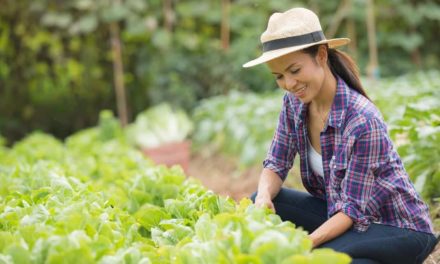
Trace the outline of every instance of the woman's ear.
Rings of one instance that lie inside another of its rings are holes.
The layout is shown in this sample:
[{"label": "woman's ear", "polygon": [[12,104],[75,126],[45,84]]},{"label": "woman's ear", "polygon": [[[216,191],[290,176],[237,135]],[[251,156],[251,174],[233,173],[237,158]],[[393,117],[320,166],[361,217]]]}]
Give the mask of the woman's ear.
[{"label": "woman's ear", "polygon": [[322,66],[326,65],[327,64],[328,56],[328,47],[325,45],[320,45],[318,49],[318,51],[316,57],[317,60],[319,65]]}]

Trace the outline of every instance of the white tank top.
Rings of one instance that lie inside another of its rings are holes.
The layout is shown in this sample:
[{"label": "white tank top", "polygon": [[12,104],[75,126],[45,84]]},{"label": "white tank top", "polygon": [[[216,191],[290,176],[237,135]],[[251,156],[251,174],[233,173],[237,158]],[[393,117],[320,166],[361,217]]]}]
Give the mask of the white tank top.
[{"label": "white tank top", "polygon": [[319,154],[313,147],[308,137],[307,136],[308,146],[308,158],[310,166],[313,172],[318,175],[322,177],[324,177],[324,173],[322,159],[322,155]]}]

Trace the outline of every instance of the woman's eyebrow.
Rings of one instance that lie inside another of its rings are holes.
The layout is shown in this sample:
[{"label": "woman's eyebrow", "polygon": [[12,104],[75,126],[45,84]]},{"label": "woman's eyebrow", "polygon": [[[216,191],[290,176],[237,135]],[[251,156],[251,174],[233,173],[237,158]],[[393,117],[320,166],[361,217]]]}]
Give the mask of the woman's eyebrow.
[{"label": "woman's eyebrow", "polygon": [[[295,62],[286,67],[284,71],[287,71],[297,63]],[[272,74],[278,74],[280,73],[272,72]]]}]

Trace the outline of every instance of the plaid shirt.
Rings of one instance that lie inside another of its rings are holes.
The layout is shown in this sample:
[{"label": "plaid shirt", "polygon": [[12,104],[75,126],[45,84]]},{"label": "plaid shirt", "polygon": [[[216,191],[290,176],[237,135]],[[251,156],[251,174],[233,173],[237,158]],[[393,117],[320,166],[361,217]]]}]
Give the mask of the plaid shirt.
[{"label": "plaid shirt", "polygon": [[327,201],[328,218],[338,212],[342,212],[350,217],[354,223],[353,228],[357,231],[362,232],[366,231],[371,223],[377,223],[415,230],[429,233],[433,233],[428,208],[416,192],[388,135],[386,126],[380,113],[374,104],[354,90],[350,89],[342,79],[338,78],[336,93],[327,123],[320,137],[324,172],[324,177],[317,176],[309,166],[307,151],[307,104],[304,104],[290,93],[286,93],[274,137],[263,166],[278,174],[283,181],[293,165],[293,161],[296,154],[300,154],[300,165],[302,182],[308,192],[314,196]]}]

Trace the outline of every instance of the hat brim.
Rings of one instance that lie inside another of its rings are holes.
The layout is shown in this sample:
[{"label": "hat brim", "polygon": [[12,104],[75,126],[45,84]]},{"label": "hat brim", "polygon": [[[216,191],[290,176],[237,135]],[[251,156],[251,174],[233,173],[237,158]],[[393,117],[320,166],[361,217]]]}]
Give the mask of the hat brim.
[{"label": "hat brim", "polygon": [[252,67],[269,61],[290,53],[297,51],[316,45],[323,44],[327,43],[328,44],[330,48],[334,48],[348,44],[351,40],[347,38],[336,38],[334,39],[330,39],[303,45],[291,47],[284,48],[265,52],[259,57],[244,64],[243,67],[246,68]]}]

